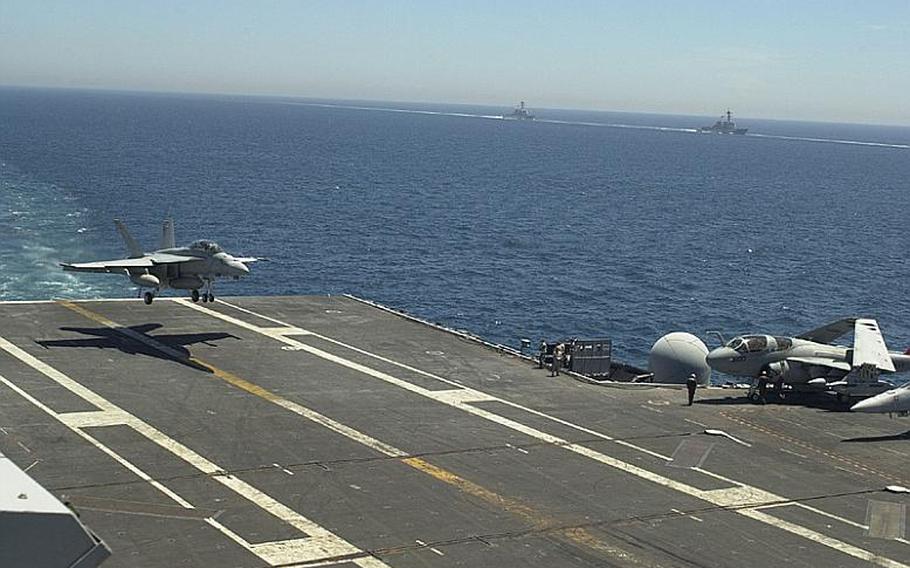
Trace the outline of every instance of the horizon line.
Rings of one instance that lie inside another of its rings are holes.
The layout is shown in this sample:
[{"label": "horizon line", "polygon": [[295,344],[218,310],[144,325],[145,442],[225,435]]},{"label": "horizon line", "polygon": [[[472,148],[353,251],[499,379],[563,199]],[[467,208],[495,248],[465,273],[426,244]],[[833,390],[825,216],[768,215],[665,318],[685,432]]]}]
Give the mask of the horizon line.
[{"label": "horizon line", "polygon": [[[507,106],[491,103],[459,103],[442,101],[339,98],[306,96],[298,94],[270,93],[249,93],[222,91],[185,91],[166,89],[142,89],[107,87],[75,86],[0,83],[0,89],[71,91],[143,95],[164,95],[210,97],[240,97],[258,99],[295,99],[303,101],[326,101],[366,103],[393,103],[473,107],[511,108],[513,104]],[[718,115],[709,115],[639,110],[617,110],[598,108],[585,108],[550,106],[538,106],[530,105],[529,108],[548,110],[594,112],[639,115],[672,116],[679,117],[714,117]],[[905,129],[910,127],[910,123],[885,123],[825,120],[804,120],[785,118],[752,117],[746,116],[745,119],[778,122],[793,122],[811,124],[822,124],[879,127]]]}]

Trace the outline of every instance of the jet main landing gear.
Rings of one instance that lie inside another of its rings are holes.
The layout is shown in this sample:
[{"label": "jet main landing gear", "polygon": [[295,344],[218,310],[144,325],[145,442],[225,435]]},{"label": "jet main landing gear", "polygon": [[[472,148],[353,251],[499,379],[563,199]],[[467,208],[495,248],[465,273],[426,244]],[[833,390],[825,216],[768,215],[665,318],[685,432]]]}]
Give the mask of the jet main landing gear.
[{"label": "jet main landing gear", "polygon": [[216,297],[210,292],[205,292],[200,293],[198,289],[193,289],[191,292],[191,299],[193,302],[197,302],[201,299],[203,303],[210,302],[214,302]]},{"label": "jet main landing gear", "polygon": [[143,294],[143,299],[145,304],[148,305],[152,304],[153,300],[155,296],[155,293],[151,291],[148,291]]},{"label": "jet main landing gear", "polygon": [[211,280],[207,280],[205,286],[201,295],[197,288],[192,291],[192,298],[193,302],[198,302],[201,297],[203,303],[215,301],[215,297],[213,293],[213,284],[214,284]]}]

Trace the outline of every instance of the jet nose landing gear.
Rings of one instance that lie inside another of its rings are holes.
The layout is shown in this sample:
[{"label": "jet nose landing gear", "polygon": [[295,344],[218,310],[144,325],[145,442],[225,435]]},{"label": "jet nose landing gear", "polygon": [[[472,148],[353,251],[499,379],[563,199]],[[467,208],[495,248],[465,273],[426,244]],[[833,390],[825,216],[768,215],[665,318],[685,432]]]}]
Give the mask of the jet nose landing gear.
[{"label": "jet nose landing gear", "polygon": [[153,304],[152,303],[155,296],[154,292],[150,291],[146,291],[143,296],[144,302],[147,305]]},{"label": "jet nose landing gear", "polygon": [[199,293],[198,289],[193,289],[191,292],[191,300],[195,303],[199,301],[200,297],[200,293]]}]

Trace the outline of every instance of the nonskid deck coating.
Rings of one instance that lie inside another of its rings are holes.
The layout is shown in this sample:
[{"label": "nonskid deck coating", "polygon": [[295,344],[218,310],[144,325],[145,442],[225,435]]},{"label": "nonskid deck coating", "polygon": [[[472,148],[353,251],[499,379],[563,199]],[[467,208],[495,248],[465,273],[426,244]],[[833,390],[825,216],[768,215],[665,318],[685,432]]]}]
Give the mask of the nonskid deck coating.
[{"label": "nonskid deck coating", "polygon": [[[700,392],[696,406],[684,407],[684,392],[670,389],[627,391],[580,383],[568,377],[553,379],[522,360],[346,297],[245,297],[205,304],[159,299],[151,307],[135,301],[0,303],[0,450],[61,498],[68,499],[114,552],[108,566],[283,566],[287,565],[432,566],[627,566],[908,565],[910,543],[866,535],[869,501],[910,502],[907,496],[884,492],[885,485],[910,485],[910,440],[898,436],[909,422],[795,406],[745,404],[721,391]],[[673,468],[666,462],[683,441],[705,439],[704,428],[722,429],[744,443],[713,437],[701,469]]]}]

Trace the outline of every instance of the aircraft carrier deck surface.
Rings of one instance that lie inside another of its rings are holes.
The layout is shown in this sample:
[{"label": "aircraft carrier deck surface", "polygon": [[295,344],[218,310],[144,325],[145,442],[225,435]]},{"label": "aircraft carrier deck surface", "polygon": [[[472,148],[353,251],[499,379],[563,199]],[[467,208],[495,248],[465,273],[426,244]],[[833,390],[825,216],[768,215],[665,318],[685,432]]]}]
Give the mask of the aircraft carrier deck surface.
[{"label": "aircraft carrier deck surface", "polygon": [[[722,390],[700,391],[694,407],[684,407],[685,391],[661,388],[631,390],[591,385],[567,377],[551,378],[524,360],[347,297],[243,297],[207,304],[161,298],[149,307],[138,301],[0,303],[0,450],[81,515],[82,521],[106,541],[113,554],[104,566],[543,566],[907,566],[910,560],[904,525],[910,496],[884,490],[885,486],[910,486],[910,439],[901,436],[909,422],[793,405],[750,405]],[[705,435],[705,428],[724,430],[730,437]]]}]

